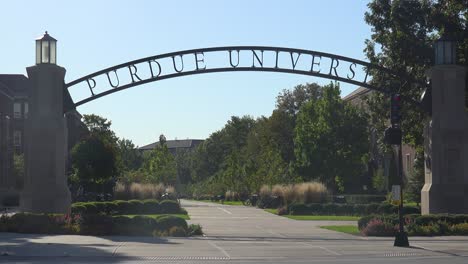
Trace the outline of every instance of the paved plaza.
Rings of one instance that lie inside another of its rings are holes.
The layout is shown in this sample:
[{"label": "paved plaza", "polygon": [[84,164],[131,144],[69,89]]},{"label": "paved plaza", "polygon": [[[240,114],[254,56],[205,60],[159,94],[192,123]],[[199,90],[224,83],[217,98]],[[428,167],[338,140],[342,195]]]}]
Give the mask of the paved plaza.
[{"label": "paved plaza", "polygon": [[410,237],[411,248],[401,248],[393,247],[393,238],[370,238],[350,235],[318,228],[323,225],[340,225],[357,224],[353,221],[297,221],[274,215],[256,208],[240,206],[232,206],[190,201],[181,201],[191,217],[190,223],[197,223],[202,225],[205,233],[204,237],[178,238],[127,237],[118,236],[110,237],[99,237],[60,235],[59,236],[0,233],[0,263],[153,263],[304,263],[394,263],[398,261],[404,263],[468,263],[468,237]]}]

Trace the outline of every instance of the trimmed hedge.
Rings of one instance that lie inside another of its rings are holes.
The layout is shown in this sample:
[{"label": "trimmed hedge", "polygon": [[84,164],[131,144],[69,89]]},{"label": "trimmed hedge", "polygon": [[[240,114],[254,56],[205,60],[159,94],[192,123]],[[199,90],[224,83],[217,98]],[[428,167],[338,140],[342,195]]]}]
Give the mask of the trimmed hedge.
[{"label": "trimmed hedge", "polygon": [[185,210],[181,208],[177,201],[169,200],[164,200],[160,202],[151,199],[149,200],[132,200],[128,201],[118,200],[110,202],[80,202],[72,204],[71,209],[72,214],[79,214],[83,215],[90,214],[99,214],[114,215],[118,214],[122,215],[129,214],[188,214]]},{"label": "trimmed hedge", "polygon": [[58,214],[50,215],[44,214],[17,213],[10,217],[6,216],[0,217],[0,232],[30,233],[43,234],[73,234],[103,236],[104,235],[126,235],[130,236],[173,235],[189,234],[189,229],[187,223],[183,218],[167,215],[163,215],[155,219],[151,217],[143,216],[136,216],[132,218],[123,216],[112,216],[100,214],[90,214],[79,216],[62,215]]},{"label": "trimmed hedge", "polygon": [[[398,206],[386,203],[378,204],[374,203],[370,204],[349,204],[327,203],[323,204],[317,203],[315,204],[293,204],[289,206],[288,210],[290,215],[354,215],[361,216],[359,215],[380,214],[394,214],[398,212]],[[420,210],[418,207],[410,206],[404,206],[403,211],[404,214],[420,214]]]}]

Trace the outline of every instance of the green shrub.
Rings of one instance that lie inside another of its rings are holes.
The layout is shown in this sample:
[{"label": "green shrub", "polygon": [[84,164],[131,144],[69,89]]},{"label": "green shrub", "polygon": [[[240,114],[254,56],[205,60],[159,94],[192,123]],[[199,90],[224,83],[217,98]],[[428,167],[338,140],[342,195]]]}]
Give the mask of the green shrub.
[{"label": "green shrub", "polygon": [[128,202],[128,207],[126,212],[124,213],[127,214],[136,214],[147,213],[145,212],[144,211],[144,205],[142,201],[136,200],[131,200],[129,201]]},{"label": "green shrub", "polygon": [[416,225],[412,225],[412,226],[408,228],[408,234],[412,236],[431,236],[440,235],[440,230],[438,226],[436,225],[421,225],[423,226]]},{"label": "green shrub", "polygon": [[398,207],[388,203],[382,203],[378,206],[377,211],[377,213],[380,214],[393,214],[398,212]]},{"label": "green shrub", "polygon": [[346,203],[351,204],[362,204],[379,203],[383,202],[386,200],[386,196],[384,195],[345,195]]},{"label": "green shrub", "polygon": [[468,223],[459,223],[461,224],[456,224],[451,227],[450,230],[451,234],[456,235],[461,235],[465,236],[468,235]]},{"label": "green shrub", "polygon": [[176,226],[178,226],[184,228],[186,231],[188,227],[186,220],[185,222],[185,219],[179,217],[167,215],[162,215],[157,218],[158,229],[161,231],[168,231],[171,227]]},{"label": "green shrub", "polygon": [[191,236],[199,236],[203,235],[202,227],[200,225],[196,224],[192,224],[188,226],[188,235]]},{"label": "green shrub", "polygon": [[86,207],[84,205],[78,204],[72,204],[71,209],[71,213],[74,214],[85,214],[86,212]]},{"label": "green shrub", "polygon": [[365,214],[369,215],[376,214],[378,213],[378,209],[380,204],[376,203],[373,203],[366,205],[365,212]]},{"label": "green shrub", "polygon": [[187,230],[180,226],[174,226],[170,228],[169,227],[168,234],[169,236],[176,237],[186,237],[187,235]]},{"label": "green shrub", "polygon": [[143,211],[147,214],[157,214],[161,213],[160,206],[159,207],[159,202],[156,200],[150,199],[152,200],[144,200],[143,203]]},{"label": "green shrub", "polygon": [[67,228],[65,225],[65,219],[64,215],[33,214],[31,213],[17,213],[12,216],[8,219],[4,218],[3,220],[6,224],[6,231],[11,232],[26,233],[49,234],[60,234],[67,233]]},{"label": "green shrub", "polygon": [[115,204],[115,209],[117,214],[126,214],[130,209],[130,203],[129,205],[128,201],[120,200],[116,200],[112,202]]},{"label": "green shrub", "polygon": [[289,211],[291,215],[304,215],[309,214],[310,210],[310,208],[306,205],[301,203],[299,204],[291,204],[289,207]]},{"label": "green shrub", "polygon": [[84,235],[111,235],[113,230],[113,218],[110,216],[98,214],[86,214],[83,215],[79,224],[80,233]]},{"label": "green shrub", "polygon": [[[349,204],[327,203],[323,204],[318,203],[312,204],[296,204],[289,205],[289,211],[291,215],[346,215],[387,214],[394,214],[398,212],[398,207],[387,203],[381,204],[368,204],[366,205],[354,204],[355,205]],[[420,214],[419,208],[410,206],[405,206],[402,211],[413,214]]]},{"label": "green shrub", "polygon": [[122,216],[115,216],[117,217],[113,217],[113,234],[116,235],[131,235],[134,233],[133,230],[132,219],[128,217]]},{"label": "green shrub", "polygon": [[152,217],[140,216],[136,216],[131,219],[131,220],[130,224],[132,228],[132,232],[134,232],[130,235],[143,235],[147,236],[148,235],[152,235],[152,231],[155,229],[158,229],[158,225],[157,221],[153,218]]},{"label": "green shrub", "polygon": [[179,203],[177,201],[169,200],[165,200],[161,202],[160,202],[159,206],[160,210],[161,213],[166,214],[177,214],[181,212]]},{"label": "green shrub", "polygon": [[94,204],[96,203],[90,202],[88,203],[83,203],[82,205],[86,208],[85,213],[86,214],[99,214],[99,212],[98,207]]}]

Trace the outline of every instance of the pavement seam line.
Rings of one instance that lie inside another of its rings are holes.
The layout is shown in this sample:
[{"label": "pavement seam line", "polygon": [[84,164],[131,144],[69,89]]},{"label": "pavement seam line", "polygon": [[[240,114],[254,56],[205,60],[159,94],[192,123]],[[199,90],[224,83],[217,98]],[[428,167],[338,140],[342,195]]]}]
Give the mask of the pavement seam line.
[{"label": "pavement seam line", "polygon": [[206,241],[213,247],[217,249],[222,252],[225,256],[226,257],[229,259],[231,259],[231,256],[221,247],[217,245],[213,242],[209,240]]},{"label": "pavement seam line", "polygon": [[122,246],[124,246],[122,245],[126,242],[120,242],[114,250],[113,249],[112,256],[116,256],[115,255],[118,249]]},{"label": "pavement seam line", "polygon": [[219,209],[227,213],[228,214],[232,215],[232,212],[229,211],[223,208],[219,207],[216,207]]},{"label": "pavement seam line", "polygon": [[266,229],[260,226],[261,225],[256,225],[256,228],[271,234],[277,236],[281,238],[287,238],[287,236],[281,234],[273,231],[270,229]]},{"label": "pavement seam line", "polygon": [[343,255],[335,251],[329,249],[325,247],[312,245],[308,243],[304,242],[299,242],[301,243],[308,246],[316,248],[319,248],[327,252],[337,256],[341,256]]}]

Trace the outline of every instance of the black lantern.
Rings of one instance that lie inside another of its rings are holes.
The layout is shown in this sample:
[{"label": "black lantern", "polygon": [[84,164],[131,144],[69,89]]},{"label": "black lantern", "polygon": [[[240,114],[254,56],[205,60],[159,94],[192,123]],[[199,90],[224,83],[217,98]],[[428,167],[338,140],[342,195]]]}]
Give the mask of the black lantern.
[{"label": "black lantern", "polygon": [[434,43],[435,57],[435,65],[445,65],[456,64],[457,56],[456,57],[457,42],[455,38],[447,32],[443,32],[445,33]]},{"label": "black lantern", "polygon": [[50,36],[47,31],[46,31],[44,35],[36,39],[36,64],[56,64],[56,44],[57,40]]}]

